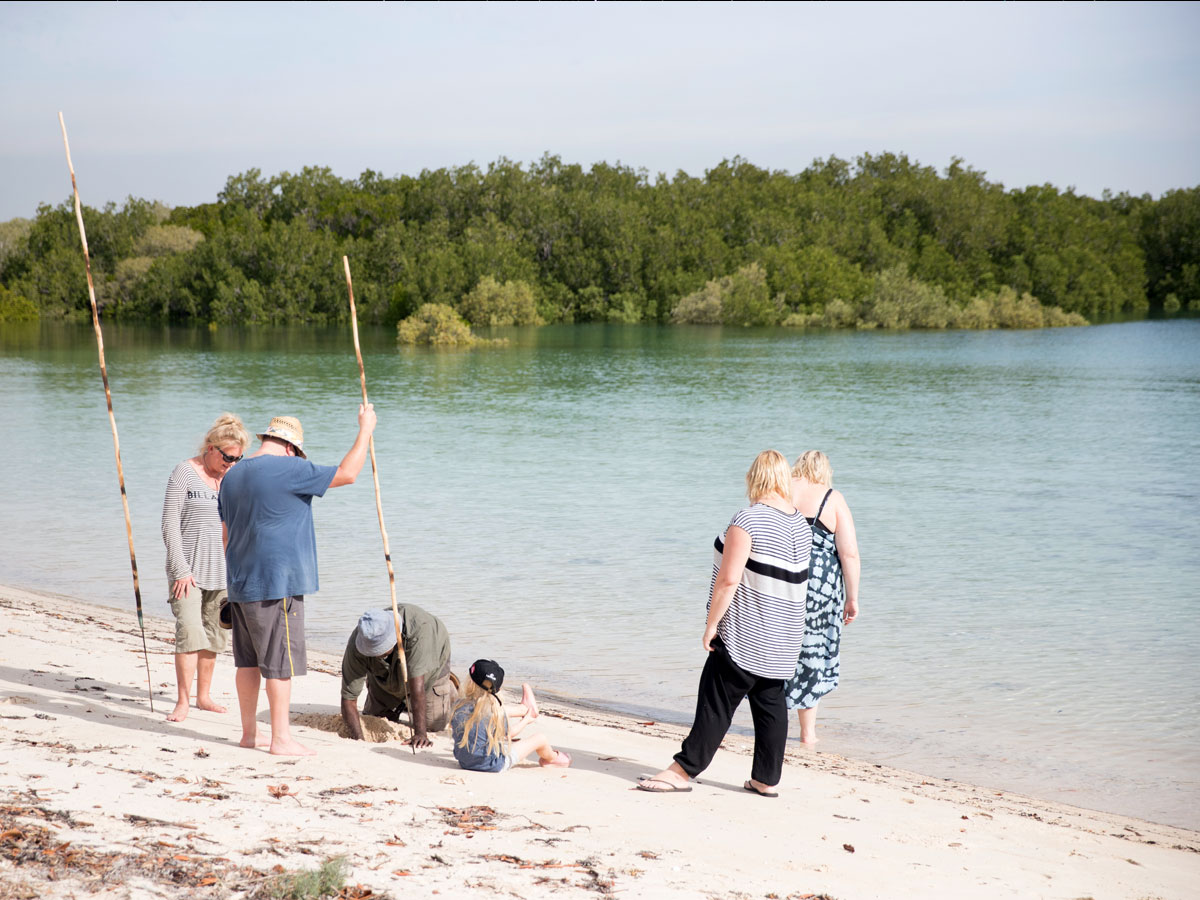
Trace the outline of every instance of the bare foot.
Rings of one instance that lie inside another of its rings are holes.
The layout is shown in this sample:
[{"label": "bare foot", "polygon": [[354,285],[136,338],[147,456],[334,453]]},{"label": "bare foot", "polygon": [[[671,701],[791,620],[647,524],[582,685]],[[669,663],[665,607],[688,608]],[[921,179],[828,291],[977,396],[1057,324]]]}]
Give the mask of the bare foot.
[{"label": "bare foot", "polygon": [[532,718],[537,718],[540,714],[532,688],[527,682],[522,685],[522,703],[526,708]]},{"label": "bare foot", "polygon": [[665,793],[691,791],[690,780],[682,770],[677,769],[676,764],[672,764],[672,766],[648,778],[640,778],[639,783],[640,789],[648,791]]},{"label": "bare foot", "polygon": [[293,739],[284,740],[277,741],[273,739],[270,743],[270,753],[273,755],[290,756],[313,756],[318,755],[316,751],[306,747]]},{"label": "bare foot", "polygon": [[565,768],[570,766],[572,761],[570,755],[563,751],[557,749],[549,759],[543,758],[539,758],[539,765],[543,767],[552,766]]},{"label": "bare foot", "polygon": [[756,793],[764,797],[773,798],[777,798],[779,795],[777,790],[775,790],[775,786],[769,786],[753,779],[748,779],[744,784],[744,789],[748,791]]},{"label": "bare foot", "polygon": [[198,709],[219,713],[223,713],[227,712],[227,708],[216,703],[210,698],[206,698],[202,700],[198,699],[197,704]]},{"label": "bare foot", "polygon": [[271,747],[271,740],[260,733],[256,733],[253,737],[243,736],[238,745],[248,749],[259,749]]},{"label": "bare foot", "polygon": [[179,700],[172,711],[166,717],[166,721],[177,722],[181,722],[186,719],[189,711],[189,704],[187,700]]},{"label": "bare foot", "polygon": [[801,745],[806,747],[811,748],[818,742],[818,738],[813,734],[806,734],[802,732],[799,742]]}]

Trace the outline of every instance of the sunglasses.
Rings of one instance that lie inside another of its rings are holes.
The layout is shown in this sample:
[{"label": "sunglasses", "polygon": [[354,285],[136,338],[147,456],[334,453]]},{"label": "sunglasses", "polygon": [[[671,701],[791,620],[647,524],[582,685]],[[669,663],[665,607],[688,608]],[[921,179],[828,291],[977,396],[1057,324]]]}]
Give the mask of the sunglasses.
[{"label": "sunglasses", "polygon": [[239,461],[242,457],[241,455],[237,456],[231,456],[225,453],[218,447],[213,446],[213,450],[215,448],[226,464],[233,464]]}]

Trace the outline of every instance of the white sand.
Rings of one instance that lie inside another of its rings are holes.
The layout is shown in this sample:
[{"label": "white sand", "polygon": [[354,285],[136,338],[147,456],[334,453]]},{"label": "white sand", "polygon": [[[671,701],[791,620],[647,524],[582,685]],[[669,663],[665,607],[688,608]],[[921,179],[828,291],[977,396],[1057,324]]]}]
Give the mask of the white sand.
[{"label": "white sand", "polygon": [[[183,724],[164,721],[174,699],[172,623],[146,621],[156,711],[149,711],[141,641],[133,612],[90,606],[79,600],[0,589],[0,897],[251,897],[268,883],[273,868],[312,869],[329,856],[347,856],[356,897],[570,897],[610,893],[639,898],[927,898],[1194,898],[1200,896],[1200,834],[855,762],[835,755],[801,751],[788,759],[778,799],[762,799],[741,790],[749,771],[748,740],[731,737],[691,793],[659,796],[633,790],[636,776],[663,768],[677,749],[682,730],[544,701],[537,727],[575,758],[572,769],[543,769],[528,763],[498,775],[463,772],[452,759],[448,734],[435,735],[433,749],[414,754],[401,741],[355,742],[296,723],[294,735],[319,752],[314,758],[284,759],[236,746],[239,735],[231,658],[219,658],[213,695],[229,713],[192,712]],[[338,716],[338,660],[310,653],[310,674],[294,682],[293,719]]]}]

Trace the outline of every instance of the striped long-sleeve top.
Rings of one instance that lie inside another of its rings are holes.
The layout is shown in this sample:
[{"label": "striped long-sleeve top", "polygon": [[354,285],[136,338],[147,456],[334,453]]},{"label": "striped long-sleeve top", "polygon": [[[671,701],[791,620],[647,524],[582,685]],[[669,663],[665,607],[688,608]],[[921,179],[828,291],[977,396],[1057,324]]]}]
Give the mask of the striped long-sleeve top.
[{"label": "striped long-sleeve top", "polygon": [[226,567],[221,522],[218,512],[218,490],[211,487],[202,480],[189,460],[185,460],[174,469],[168,480],[162,514],[162,533],[166,551],[166,573],[170,584],[191,574],[199,589],[218,590],[226,588]]},{"label": "striped long-sleeve top", "polygon": [[[758,503],[737,513],[728,524],[746,530],[752,541],[749,557],[729,608],[718,624],[718,633],[734,663],[745,670],[760,677],[786,679],[793,675],[804,636],[808,571],[812,540],[811,527],[800,512],[788,515],[766,504]],[[714,541],[714,561],[709,603],[723,557],[725,538],[723,533]]]}]

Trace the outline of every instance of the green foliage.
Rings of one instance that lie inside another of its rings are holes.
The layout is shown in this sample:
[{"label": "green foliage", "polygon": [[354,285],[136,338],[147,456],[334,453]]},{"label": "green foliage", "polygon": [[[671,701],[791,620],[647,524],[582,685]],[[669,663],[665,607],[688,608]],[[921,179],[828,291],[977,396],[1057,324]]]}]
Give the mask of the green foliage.
[{"label": "green foliage", "polygon": [[931,329],[944,329],[954,321],[955,308],[940,285],[920,281],[910,276],[901,267],[894,267],[880,273],[875,279],[873,287],[859,309],[859,327],[881,327],[889,330],[914,328]]},{"label": "green foliage", "polygon": [[1000,328],[1013,329],[1076,326],[1088,325],[1086,318],[1075,312],[1067,312],[1060,308],[1043,305],[1027,292],[1019,295],[1013,288],[1005,286],[996,291],[972,298],[960,313],[953,327],[966,328]]},{"label": "green foliage", "polygon": [[32,221],[24,218],[15,218],[4,222],[0,222],[0,277],[2,277],[6,263],[11,257],[24,250],[29,234],[32,229]]},{"label": "green foliage", "polygon": [[724,324],[747,326],[768,326],[778,324],[782,316],[782,301],[771,296],[764,271],[756,262],[737,270],[733,275],[724,277],[720,283],[722,320]]},{"label": "green foliage", "polygon": [[488,340],[479,337],[472,332],[469,326],[452,307],[444,304],[424,304],[412,315],[397,324],[398,342],[405,344],[425,344],[444,347],[455,346],[468,347],[481,344],[504,343],[503,340]]},{"label": "green foliage", "polygon": [[1140,243],[1146,259],[1146,271],[1150,286],[1149,293],[1152,302],[1163,304],[1164,311],[1167,297],[1173,294],[1181,304],[1193,309],[1192,303],[1200,304],[1200,186],[1185,190],[1168,191],[1157,203],[1143,203],[1140,218]]},{"label": "green foliage", "polygon": [[488,274],[461,300],[457,311],[472,325],[479,326],[540,325],[544,323],[538,311],[533,288],[524,281],[508,281],[502,284]]},{"label": "green foliage", "polygon": [[1009,286],[974,297],[961,306],[950,299],[940,287],[919,282],[897,267],[879,274],[870,294],[856,305],[837,300],[830,302],[821,312],[808,314],[796,313],[787,317],[782,324],[792,327],[812,327],[902,330],[913,329],[1018,329],[1086,325],[1088,321],[1079,314],[1045,306],[1028,293],[1019,294]]},{"label": "green foliage", "polygon": [[[457,307],[475,323],[510,321],[672,321],[872,327],[955,327],[955,322],[994,320],[1003,304],[961,319],[973,302],[1007,288],[1042,304],[1095,318],[1164,304],[1173,293],[1182,308],[1200,300],[1200,187],[1169,192],[1157,201],[1120,195],[1093,199],[1047,185],[1008,190],[956,159],[941,172],[899,154],[883,153],[849,161],[830,156],[795,174],[759,168],[739,157],[723,161],[699,177],[658,175],[604,162],[585,168],[548,154],[527,166],[501,158],[484,169],[471,165],[391,178],[369,170],[347,180],[320,166],[267,177],[255,168],[229,178],[215,202],[177,210],[130,197],[122,207],[84,208],[97,301],[103,315],[181,322],[312,323],[343,321],[347,315],[340,256],[352,259],[360,322],[396,324],[430,303]],[[90,314],[73,206],[40,207],[35,220],[0,223],[0,284],[30,301],[45,318]],[[513,297],[478,294],[487,279]]]},{"label": "green foliage", "polygon": [[186,226],[172,225],[152,225],[135,240],[134,251],[138,256],[154,257],[187,252],[193,249],[204,237],[202,233]]},{"label": "green foliage", "polygon": [[349,864],[344,857],[334,857],[321,864],[319,868],[312,870],[280,874],[271,878],[255,896],[272,900],[317,900],[338,895],[344,887]]},{"label": "green foliage", "polygon": [[17,295],[0,284],[0,322],[22,322],[37,321],[39,316],[36,308],[27,298]]},{"label": "green foliage", "polygon": [[703,288],[683,298],[672,311],[672,321],[692,324],[765,325],[778,324],[782,317],[782,300],[771,296],[765,272],[756,262],[737,270],[734,274],[708,281]]}]

